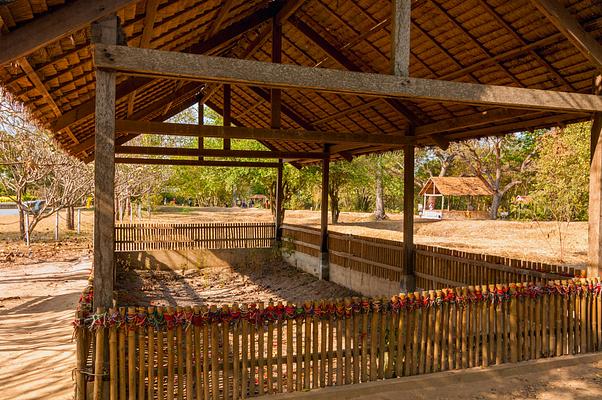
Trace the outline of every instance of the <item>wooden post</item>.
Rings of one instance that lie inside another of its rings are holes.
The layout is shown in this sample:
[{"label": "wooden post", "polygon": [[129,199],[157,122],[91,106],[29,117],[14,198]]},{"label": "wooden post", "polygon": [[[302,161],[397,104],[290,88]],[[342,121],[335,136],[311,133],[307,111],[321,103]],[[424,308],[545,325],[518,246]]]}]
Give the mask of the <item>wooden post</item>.
[{"label": "wooden post", "polygon": [[[231,84],[224,84],[223,87],[223,126],[227,127],[231,126]],[[223,150],[231,150],[231,142],[229,138],[223,138]]]},{"label": "wooden post", "polygon": [[59,239],[59,212],[58,209],[55,215],[55,220],[54,233],[54,237],[55,241],[58,241]]},{"label": "wooden post", "polygon": [[[97,68],[96,73],[95,122],[95,159],[94,178],[95,182],[94,235],[94,296],[93,303],[95,307],[108,308],[112,306],[113,300],[114,268],[114,188],[115,166],[115,105],[116,75],[114,71],[107,71]],[[119,19],[114,15],[92,25],[92,42],[96,43],[117,44]],[[107,337],[101,336],[96,343],[97,348],[104,348],[102,355],[97,355],[97,363],[100,356],[104,362],[104,370],[109,370],[108,343],[105,344]],[[109,381],[103,381],[102,386],[102,399],[109,399]]]},{"label": "wooden post", "polygon": [[[114,241],[114,188],[115,166],[115,104],[116,76],[115,72],[96,69],[96,76],[95,141],[95,163],[94,174],[95,181],[94,238],[94,306],[99,307],[112,307],[113,293]],[[92,25],[94,43],[116,44],[117,40],[118,19],[114,16]]]},{"label": "wooden post", "polygon": [[[204,105],[205,104],[200,101],[198,103],[198,108],[197,117],[198,119],[197,124],[200,126],[204,125]],[[200,154],[204,148],[204,138],[202,135],[198,135],[198,148]],[[202,161],[204,157],[200,155],[199,156],[197,160]]]},{"label": "wooden post", "polygon": [[277,161],[279,164],[277,170],[276,188],[275,217],[275,235],[276,243],[278,246],[281,242],[282,238],[283,208],[284,206],[283,203],[283,163],[281,159]]},{"label": "wooden post", "polygon": [[411,6],[411,0],[394,0],[392,4],[392,24],[391,37],[392,41],[391,56],[391,66],[392,74],[398,76],[409,76],[410,48]]},{"label": "wooden post", "polygon": [[[589,245],[588,252],[589,259],[587,275],[589,277],[601,276],[602,272],[602,133],[602,113],[598,112],[593,115],[593,121],[591,131],[591,158],[590,171],[589,194],[589,210],[588,241]],[[599,95],[602,91],[602,75],[598,75],[595,80],[594,85],[594,93]]]},{"label": "wooden post", "polygon": [[410,144],[404,145],[404,201],[403,224],[403,268],[404,274],[401,280],[400,287],[401,291],[410,292],[415,290],[414,259],[415,261],[413,233],[414,213],[414,146]]},{"label": "wooden post", "polygon": [[[276,189],[275,216],[275,226],[276,230],[275,235],[277,245],[281,244],[282,234],[281,230],[283,215],[283,205],[282,201],[283,197],[282,188],[283,180],[283,167],[282,160],[279,160],[279,165],[277,171]],[[281,63],[282,53],[282,27],[277,18],[272,18],[272,63]],[[272,89],[270,98],[271,102],[271,125],[272,129],[281,129],[281,89]]]},{"label": "wooden post", "polygon": [[[323,280],[329,280],[329,267],[328,244],[328,209],[329,191],[328,193],[329,185],[329,165],[330,161],[328,157],[322,160],[322,185],[321,208],[321,231],[320,254],[319,278]],[[324,145],[324,153],[329,153],[329,145]]]}]

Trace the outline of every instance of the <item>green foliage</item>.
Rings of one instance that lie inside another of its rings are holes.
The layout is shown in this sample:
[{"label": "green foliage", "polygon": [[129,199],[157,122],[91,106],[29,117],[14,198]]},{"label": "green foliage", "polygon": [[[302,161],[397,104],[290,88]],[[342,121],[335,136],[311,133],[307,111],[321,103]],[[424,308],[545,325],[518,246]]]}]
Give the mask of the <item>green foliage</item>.
[{"label": "green foliage", "polygon": [[589,139],[590,129],[590,123],[582,123],[571,125],[561,130],[553,130],[543,135],[539,141],[539,153],[535,165],[535,174],[533,178],[533,198],[532,211],[537,218],[562,221],[587,220],[588,214],[589,157],[590,151],[590,143]]}]

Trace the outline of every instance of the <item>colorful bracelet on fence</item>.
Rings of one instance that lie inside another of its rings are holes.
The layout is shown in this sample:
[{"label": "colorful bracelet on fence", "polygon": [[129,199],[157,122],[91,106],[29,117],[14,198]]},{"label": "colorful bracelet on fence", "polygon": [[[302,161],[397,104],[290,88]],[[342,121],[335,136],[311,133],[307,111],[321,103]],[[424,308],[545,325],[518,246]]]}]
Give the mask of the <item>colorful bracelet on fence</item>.
[{"label": "colorful bracelet on fence", "polygon": [[453,304],[463,307],[482,302],[490,302],[494,304],[502,304],[513,298],[536,298],[548,295],[567,296],[571,295],[600,296],[602,285],[598,279],[576,279],[559,283],[553,283],[543,286],[532,284],[490,285],[403,294],[387,299],[361,299],[357,298],[333,301],[306,302],[301,305],[284,304],[266,305],[253,303],[245,305],[241,308],[237,306],[210,307],[179,308],[174,309],[170,307],[130,308],[128,314],[122,309],[85,315],[73,322],[75,327],[86,327],[90,329],[120,327],[131,329],[144,328],[152,328],[156,330],[171,330],[177,327],[203,326],[213,324],[234,324],[245,321],[256,326],[261,326],[278,321],[311,318],[336,320],[350,318],[355,314],[364,314],[373,313],[390,314],[405,311],[409,312],[430,307],[440,307],[445,304]]}]

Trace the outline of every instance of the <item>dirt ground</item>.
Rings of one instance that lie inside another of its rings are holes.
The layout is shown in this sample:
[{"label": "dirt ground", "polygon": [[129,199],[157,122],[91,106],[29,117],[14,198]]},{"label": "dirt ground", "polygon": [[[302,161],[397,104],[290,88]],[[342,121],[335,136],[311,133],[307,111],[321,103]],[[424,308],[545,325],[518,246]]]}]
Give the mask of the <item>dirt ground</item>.
[{"label": "dirt ground", "polygon": [[[578,222],[559,224],[555,222],[507,221],[499,220],[495,221],[483,220],[461,221],[447,220],[439,221],[425,220],[416,218],[415,223],[415,242],[464,250],[538,261],[584,267],[587,261],[587,222]],[[184,223],[207,222],[272,222],[270,211],[261,209],[161,207],[149,219],[145,211],[142,219],[133,218],[135,222],[174,222]],[[403,239],[402,226],[403,222],[401,214],[390,213],[387,221],[375,221],[371,213],[360,213],[342,212],[338,225],[330,225],[329,229],[340,232],[399,240]],[[27,248],[21,245],[15,245],[14,240],[17,236],[17,216],[0,215],[0,269],[5,262],[13,263],[24,255],[27,263]],[[75,241],[68,246],[62,246],[59,253],[64,253],[68,248],[76,246],[91,249],[90,239],[92,231],[93,215],[91,211],[83,211],[82,216],[82,236],[64,229],[64,218],[61,217],[61,238]],[[48,249],[46,245],[39,247],[39,242],[54,243],[54,217],[42,221],[32,236],[32,256],[37,258],[37,252],[42,252]],[[298,210],[287,210],[284,223],[319,226],[320,216],[318,211]],[[60,254],[53,249],[50,254]],[[44,260],[48,254],[39,257]]]},{"label": "dirt ground", "polygon": [[73,399],[73,382],[71,376],[75,363],[75,344],[71,340],[73,330],[72,323],[77,302],[89,275],[91,262],[86,259],[64,262],[47,262],[32,264],[17,264],[0,268],[0,400]]},{"label": "dirt ground", "polygon": [[162,306],[211,305],[218,305],[256,301],[268,302],[289,301],[297,304],[303,301],[326,298],[341,298],[359,295],[352,291],[331,282],[322,281],[281,261],[274,261],[267,265],[254,266],[249,270],[241,270],[225,267],[203,269],[202,271],[189,271],[184,275],[168,271],[129,271],[118,275],[118,293],[119,303],[125,305],[129,304]]}]

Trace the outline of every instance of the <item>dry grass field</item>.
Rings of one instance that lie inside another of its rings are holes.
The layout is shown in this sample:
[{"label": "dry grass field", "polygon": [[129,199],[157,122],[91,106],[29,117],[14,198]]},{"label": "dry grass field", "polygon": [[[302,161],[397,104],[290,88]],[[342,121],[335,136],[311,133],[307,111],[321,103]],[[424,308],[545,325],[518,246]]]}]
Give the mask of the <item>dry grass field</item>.
[{"label": "dry grass field", "polygon": [[[415,241],[419,243],[503,256],[584,267],[587,260],[587,222],[566,223],[474,220],[470,221],[447,220],[437,221],[417,219],[415,223]],[[17,216],[0,215],[0,268],[4,262],[14,262],[31,252],[31,257],[46,260],[60,260],[62,256],[73,257],[83,251],[90,251],[90,240],[93,224],[93,211],[83,211],[82,216],[82,235],[66,231],[62,216],[60,232],[61,242],[54,242],[54,217],[43,220],[32,235],[32,246],[29,250],[19,242],[14,242],[18,235]],[[135,217],[134,222],[163,222],[186,223],[221,222],[270,222],[272,218],[268,210],[261,209],[161,207],[148,218],[145,212],[141,221]],[[340,232],[399,240],[403,240],[402,226],[403,220],[400,214],[389,214],[389,220],[375,221],[371,213],[360,213],[342,212],[338,225],[330,225],[329,229]],[[288,210],[285,217],[285,223],[319,227],[319,211]]]}]

